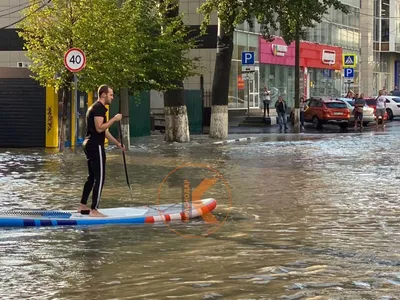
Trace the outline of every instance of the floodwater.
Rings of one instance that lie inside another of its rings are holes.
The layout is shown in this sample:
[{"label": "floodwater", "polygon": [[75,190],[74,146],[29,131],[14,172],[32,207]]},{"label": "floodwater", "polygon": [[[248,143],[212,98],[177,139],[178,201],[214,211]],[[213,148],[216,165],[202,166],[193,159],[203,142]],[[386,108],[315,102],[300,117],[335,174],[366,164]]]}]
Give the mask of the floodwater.
[{"label": "floodwater", "polygon": [[[309,134],[282,134],[258,135],[255,140],[224,145],[214,145],[206,138],[196,138],[188,145],[163,143],[160,137],[135,140],[135,147],[127,154],[128,172],[133,191],[132,200],[126,183],[122,155],[117,149],[107,151],[106,180],[101,207],[144,205],[181,201],[182,178],[188,178],[195,187],[202,179],[213,176],[207,169],[192,167],[182,171],[179,176],[173,173],[161,188],[162,181],[174,169],[187,163],[207,165],[225,178],[202,196],[217,198],[218,206],[213,213],[220,226],[200,218],[187,223],[175,222],[171,224],[87,227],[53,227],[18,229],[0,229],[0,299],[302,299],[400,299],[400,210],[399,189],[400,135],[394,127],[384,132]],[[82,151],[59,154],[37,149],[3,149],[0,153],[0,209],[76,209],[87,172]]]}]

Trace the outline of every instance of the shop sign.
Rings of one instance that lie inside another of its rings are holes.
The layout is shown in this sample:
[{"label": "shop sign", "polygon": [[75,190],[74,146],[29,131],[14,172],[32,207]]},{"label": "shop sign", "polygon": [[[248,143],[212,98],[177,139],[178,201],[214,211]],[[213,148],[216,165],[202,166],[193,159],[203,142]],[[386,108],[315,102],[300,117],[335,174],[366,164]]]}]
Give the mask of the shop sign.
[{"label": "shop sign", "polygon": [[288,46],[286,45],[272,44],[272,51],[275,56],[284,56],[288,51]]},{"label": "shop sign", "polygon": [[322,61],[324,64],[333,65],[336,63],[336,52],[332,50],[323,50],[322,55]]},{"label": "shop sign", "polygon": [[244,81],[241,74],[240,76],[239,74],[237,84],[238,84],[238,88],[239,90],[243,90],[244,88]]}]

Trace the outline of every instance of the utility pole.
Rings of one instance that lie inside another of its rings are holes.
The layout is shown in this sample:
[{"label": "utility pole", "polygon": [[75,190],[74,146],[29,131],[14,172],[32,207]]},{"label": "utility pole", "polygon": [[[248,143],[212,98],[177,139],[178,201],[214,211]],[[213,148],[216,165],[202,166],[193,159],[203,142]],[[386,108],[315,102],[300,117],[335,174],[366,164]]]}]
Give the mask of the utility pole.
[{"label": "utility pole", "polygon": [[[122,141],[127,150],[131,149],[130,148],[130,136],[129,125],[130,121],[129,116],[129,92],[128,87],[125,87],[120,89],[119,94],[120,99],[119,103],[120,107],[119,106],[119,111],[122,115],[121,125],[122,131],[123,141]],[[117,5],[120,9],[122,7],[124,0],[117,0]]]},{"label": "utility pole", "polygon": [[294,128],[293,128],[295,133],[299,133],[300,131],[300,29],[297,21],[296,23],[296,27],[295,48],[295,100],[294,121]]}]

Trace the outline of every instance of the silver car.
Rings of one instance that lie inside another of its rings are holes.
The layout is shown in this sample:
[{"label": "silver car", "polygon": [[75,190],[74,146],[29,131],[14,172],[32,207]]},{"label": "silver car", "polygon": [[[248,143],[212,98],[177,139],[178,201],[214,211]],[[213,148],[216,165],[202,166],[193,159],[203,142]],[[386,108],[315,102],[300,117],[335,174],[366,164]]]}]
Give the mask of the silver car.
[{"label": "silver car", "polygon": [[[374,109],[366,104],[363,108],[363,125],[365,126],[372,122],[375,122],[375,118]],[[346,98],[337,98],[337,100],[340,100],[344,102],[347,106],[350,111],[351,115],[350,113],[349,125],[355,123],[355,118],[353,113],[352,115],[352,112],[354,108],[354,99]]]}]

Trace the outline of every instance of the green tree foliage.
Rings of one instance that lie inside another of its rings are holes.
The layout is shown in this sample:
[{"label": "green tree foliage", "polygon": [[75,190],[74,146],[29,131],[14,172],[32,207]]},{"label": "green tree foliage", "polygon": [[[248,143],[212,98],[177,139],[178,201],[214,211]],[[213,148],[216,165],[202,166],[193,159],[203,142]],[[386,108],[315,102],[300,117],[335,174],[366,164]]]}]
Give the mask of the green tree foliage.
[{"label": "green tree foliage", "polygon": [[201,26],[204,33],[206,28],[206,27],[210,22],[211,14],[214,12],[218,13],[220,25],[224,30],[225,34],[232,34],[236,26],[247,20],[252,25],[251,14],[251,4],[249,1],[235,0],[206,0],[197,11],[205,16]]},{"label": "green tree foliage", "polygon": [[72,89],[73,74],[64,67],[64,53],[73,46],[82,49],[87,57],[86,67],[78,73],[78,86],[81,91],[93,91],[99,84],[106,83],[117,91],[121,88],[128,88],[136,93],[152,89],[165,90],[175,87],[175,82],[196,74],[197,67],[194,60],[190,59],[187,54],[194,45],[193,41],[187,39],[188,32],[183,24],[181,15],[172,18],[165,19],[169,1],[175,4],[175,0],[166,0],[162,6],[158,0],[126,0],[120,8],[114,0],[58,0],[46,1],[30,0],[28,8],[23,12],[23,20],[20,24],[20,36],[24,39],[28,57],[32,62],[31,69],[35,78],[44,86],[49,86],[63,90],[63,105],[60,150],[63,150],[63,137],[66,121],[66,110],[68,106],[67,91]]},{"label": "green tree foliage", "polygon": [[41,3],[36,0],[30,0],[30,7],[23,13],[25,18],[21,23],[21,29],[20,36],[24,39],[28,57],[34,62],[31,67],[36,79],[42,84],[59,88],[65,85],[70,85],[71,74],[64,66],[63,55],[70,47],[77,47],[83,50],[87,58],[86,68],[79,72],[79,89],[90,91],[104,81],[116,89],[123,87],[129,87],[136,91],[148,90],[152,88],[165,90],[171,87],[171,82],[196,74],[196,63],[186,55],[194,46],[194,42],[186,39],[188,32],[181,22],[182,16],[178,16],[175,20],[166,21],[165,16],[166,5],[161,5],[155,0],[129,0],[124,2],[121,8],[117,7],[116,1],[104,0],[53,0],[50,4],[39,10]]},{"label": "green tree foliage", "polygon": [[323,18],[327,13],[330,7],[333,7],[342,11],[348,14],[348,6],[344,5],[340,0],[272,0],[252,0],[251,8],[251,14],[255,16],[258,22],[261,26],[261,32],[267,40],[272,40],[271,29],[277,30],[279,28],[283,39],[288,44],[295,40],[298,32],[300,39],[306,39],[306,28],[315,27],[316,24],[321,22]]}]

